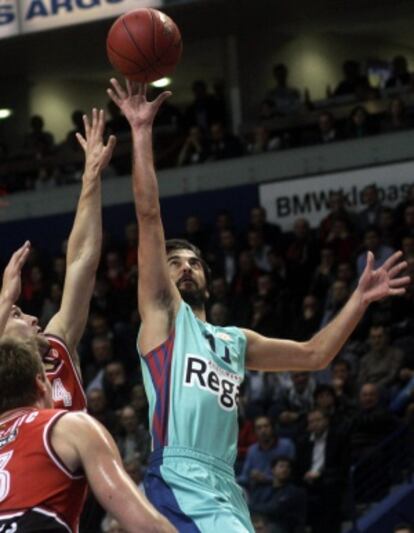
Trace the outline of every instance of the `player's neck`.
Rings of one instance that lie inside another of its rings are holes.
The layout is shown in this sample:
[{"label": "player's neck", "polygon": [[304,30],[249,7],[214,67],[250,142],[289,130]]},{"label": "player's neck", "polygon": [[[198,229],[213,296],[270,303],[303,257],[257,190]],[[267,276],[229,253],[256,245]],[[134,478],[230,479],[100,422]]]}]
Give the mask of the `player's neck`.
[{"label": "player's neck", "polygon": [[206,315],[205,308],[203,307],[192,307],[192,310],[198,319],[205,322],[206,320]]}]

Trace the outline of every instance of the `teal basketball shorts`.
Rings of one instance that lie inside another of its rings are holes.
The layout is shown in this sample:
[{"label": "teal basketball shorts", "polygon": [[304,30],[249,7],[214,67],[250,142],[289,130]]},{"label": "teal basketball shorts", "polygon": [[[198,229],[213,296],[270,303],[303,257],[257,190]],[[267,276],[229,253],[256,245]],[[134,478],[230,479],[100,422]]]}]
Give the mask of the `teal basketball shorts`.
[{"label": "teal basketball shorts", "polygon": [[151,502],[177,529],[181,533],[254,533],[246,503],[241,489],[236,483],[233,468],[222,460],[189,448],[179,447],[166,447],[158,449],[152,453],[144,482],[145,491],[148,498]]}]

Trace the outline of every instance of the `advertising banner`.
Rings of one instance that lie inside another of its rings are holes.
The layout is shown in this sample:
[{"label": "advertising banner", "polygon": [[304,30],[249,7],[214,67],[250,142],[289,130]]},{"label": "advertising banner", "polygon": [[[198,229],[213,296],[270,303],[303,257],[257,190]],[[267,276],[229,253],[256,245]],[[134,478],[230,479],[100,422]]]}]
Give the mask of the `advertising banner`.
[{"label": "advertising banner", "polygon": [[33,32],[82,23],[94,21],[105,18],[115,17],[124,12],[133,9],[141,7],[152,7],[156,8],[162,6],[162,0],[20,0],[21,12],[21,32],[26,33]]},{"label": "advertising banner", "polygon": [[0,0],[0,38],[10,37],[17,34],[19,32],[18,11],[17,13],[18,3],[17,5],[18,0]]},{"label": "advertising banner", "polygon": [[294,220],[302,217],[307,219],[313,228],[318,226],[320,222],[329,212],[328,204],[331,193],[341,191],[345,198],[347,207],[357,212],[363,208],[362,201],[362,191],[367,185],[376,184],[378,188],[380,197],[384,204],[393,207],[404,199],[409,187],[414,183],[414,161],[327,174],[264,184],[259,187],[259,197],[261,205],[266,209],[269,221],[276,223],[286,230],[291,230]]},{"label": "advertising banner", "polygon": [[8,37],[21,33],[28,33],[52,29],[65,26],[89,22],[107,18],[112,18],[130,10],[142,7],[162,8],[175,4],[187,2],[192,0],[0,0],[0,39]]}]

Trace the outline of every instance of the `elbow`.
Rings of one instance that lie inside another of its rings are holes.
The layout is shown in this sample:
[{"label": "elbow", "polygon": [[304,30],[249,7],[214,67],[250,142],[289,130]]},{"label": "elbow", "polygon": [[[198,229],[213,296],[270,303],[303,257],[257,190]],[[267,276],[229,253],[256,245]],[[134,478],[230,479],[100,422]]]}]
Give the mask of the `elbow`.
[{"label": "elbow", "polygon": [[308,352],[307,357],[309,364],[308,371],[317,371],[322,370],[326,368],[330,360],[329,356],[324,351],[320,344],[313,342],[313,339],[305,343],[305,350]]}]

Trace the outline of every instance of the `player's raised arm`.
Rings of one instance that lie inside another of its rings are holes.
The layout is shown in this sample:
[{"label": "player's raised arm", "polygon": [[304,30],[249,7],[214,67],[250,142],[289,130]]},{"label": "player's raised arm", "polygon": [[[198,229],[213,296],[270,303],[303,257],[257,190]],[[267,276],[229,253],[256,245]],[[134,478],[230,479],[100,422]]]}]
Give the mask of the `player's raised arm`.
[{"label": "player's raised arm", "polygon": [[154,167],[152,135],[154,118],[163,102],[172,93],[164,92],[151,102],[146,99],[146,85],[127,82],[126,89],[122,87],[116,79],[111,79],[111,88],[107,90],[109,95],[125,115],[131,127],[133,143],[133,192],[139,231],[138,264],[139,275],[138,296],[138,304],[142,322],[140,338],[140,348],[144,354],[165,340],[171,328],[180,300],[179,292],[171,280],[167,263],[164,232],[161,218],[157,178]]},{"label": "player's raised arm", "polygon": [[65,465],[72,471],[76,471],[81,466],[86,475],[91,488],[101,505],[118,520],[124,530],[129,533],[134,533],[138,531],[145,533],[172,533],[176,532],[175,528],[163,517],[154,508],[143,494],[139,491],[125,471],[118,450],[112,437],[104,427],[91,417],[83,413],[70,413],[60,418],[53,429],[51,438],[53,448]]},{"label": "player's raised arm", "polygon": [[30,242],[26,241],[19,249],[14,252],[7,265],[4,271],[0,296],[0,337],[3,335],[6,325],[8,319],[12,310],[13,306],[19,298],[21,290],[21,271],[26,261],[30,251]]},{"label": "player's raised arm", "polygon": [[100,260],[102,236],[101,203],[101,172],[109,163],[115,144],[115,137],[111,136],[105,145],[103,141],[105,119],[103,110],[93,109],[91,121],[84,115],[85,137],[77,133],[78,140],[85,153],[85,163],[82,181],[82,187],[72,230],[70,234],[68,243],[66,273],[61,306],[58,312],[51,320],[46,328],[46,332],[62,337],[66,343],[70,354],[74,356],[76,348],[85,328],[94,284],[96,271]]},{"label": "player's raised arm", "polygon": [[373,252],[368,252],[367,263],[356,289],[338,315],[325,327],[306,342],[298,342],[280,339],[270,339],[249,330],[245,330],[247,341],[246,366],[251,369],[270,371],[297,370],[306,370],[311,371],[325,368],[340,350],[362,317],[370,303],[380,300],[388,296],[399,295],[403,294],[410,280],[409,276],[399,276],[408,264],[401,260],[402,252],[395,252],[378,270],[373,270],[374,260]]}]

